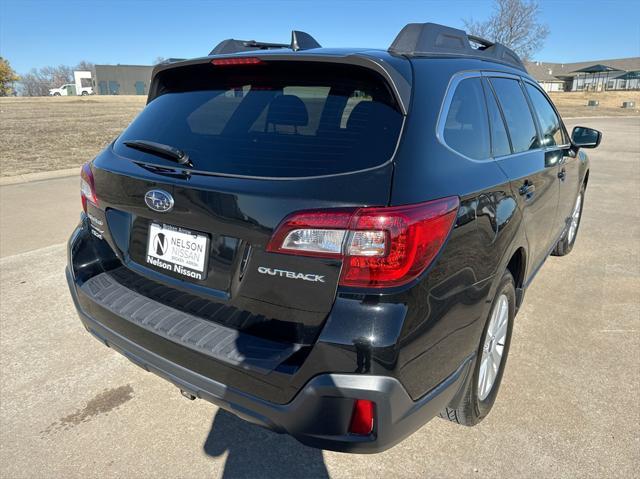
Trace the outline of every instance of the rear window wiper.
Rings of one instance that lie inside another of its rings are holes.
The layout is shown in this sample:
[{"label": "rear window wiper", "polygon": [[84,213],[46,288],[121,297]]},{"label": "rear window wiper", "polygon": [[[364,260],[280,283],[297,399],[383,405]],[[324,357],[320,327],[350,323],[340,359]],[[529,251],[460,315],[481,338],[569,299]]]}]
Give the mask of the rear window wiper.
[{"label": "rear window wiper", "polygon": [[188,155],[183,151],[177,148],[167,145],[155,142],[144,140],[127,140],[122,143],[128,147],[159,156],[186,166],[193,167],[193,165]]}]

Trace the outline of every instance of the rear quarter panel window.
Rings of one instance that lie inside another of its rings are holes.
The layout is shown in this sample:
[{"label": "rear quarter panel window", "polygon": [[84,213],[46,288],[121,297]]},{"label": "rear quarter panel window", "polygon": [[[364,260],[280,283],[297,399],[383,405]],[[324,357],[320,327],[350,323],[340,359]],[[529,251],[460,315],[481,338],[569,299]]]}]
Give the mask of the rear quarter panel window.
[{"label": "rear quarter panel window", "polygon": [[510,135],[514,153],[522,152],[539,148],[538,135],[532,114],[525,96],[519,81],[514,79],[497,77],[489,79],[495,91],[503,111]]},{"label": "rear quarter panel window", "polygon": [[485,100],[480,77],[462,79],[457,85],[449,106],[446,116],[443,131],[443,138],[447,146],[466,157],[477,160],[487,159],[490,155],[488,121]]}]

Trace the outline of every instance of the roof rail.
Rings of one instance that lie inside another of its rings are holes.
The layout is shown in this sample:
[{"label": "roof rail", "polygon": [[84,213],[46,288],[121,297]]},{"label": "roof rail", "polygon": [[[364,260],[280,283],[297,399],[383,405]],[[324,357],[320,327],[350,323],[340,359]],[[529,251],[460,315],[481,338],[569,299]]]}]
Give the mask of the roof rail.
[{"label": "roof rail", "polygon": [[273,49],[290,49],[294,51],[305,50],[316,48],[321,48],[321,45],[310,35],[305,32],[293,30],[291,34],[291,42],[288,44],[260,42],[253,40],[245,40],[227,39],[220,42],[208,55],[230,54],[249,51]]},{"label": "roof rail", "polygon": [[[515,52],[503,45],[472,35],[468,35],[465,31],[433,23],[412,23],[406,25],[395,38],[388,51],[392,53],[408,56],[439,55],[460,55],[497,61],[508,64],[526,72],[524,64]],[[472,47],[472,43],[477,44],[477,48]]]}]

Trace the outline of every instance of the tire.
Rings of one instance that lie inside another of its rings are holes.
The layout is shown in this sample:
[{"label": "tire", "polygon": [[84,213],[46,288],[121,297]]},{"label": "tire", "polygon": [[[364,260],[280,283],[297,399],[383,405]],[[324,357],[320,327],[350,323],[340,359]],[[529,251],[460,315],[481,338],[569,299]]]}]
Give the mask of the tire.
[{"label": "tire", "polygon": [[584,183],[581,188],[572,212],[570,223],[566,228],[551,254],[554,256],[564,256],[570,253],[572,250],[576,241],[580,224],[584,200],[585,188]]},{"label": "tire", "polygon": [[54,96],[61,96],[61,94],[57,92],[52,95]]},{"label": "tire", "polygon": [[[484,419],[492,408],[498,393],[508,355],[515,314],[516,297],[514,279],[508,270],[501,279],[488,316],[481,338],[473,369],[473,373],[467,381],[461,393],[456,396],[457,404],[449,404],[440,414],[440,417],[465,426],[474,426]],[[501,317],[499,310],[505,306],[503,301],[507,300],[506,309],[506,330],[503,338],[502,351],[497,369],[491,384],[486,383],[482,388],[480,384],[481,375],[488,382],[487,373],[482,374],[482,369],[491,367],[491,360],[496,358],[499,344],[500,334],[494,334],[502,330],[495,328],[495,324],[492,320],[496,316],[495,320],[499,322]],[[494,338],[487,342],[489,335]],[[486,342],[489,349],[484,348]]]},{"label": "tire", "polygon": [[81,96],[88,96],[88,92],[87,91],[83,91],[81,94]]}]

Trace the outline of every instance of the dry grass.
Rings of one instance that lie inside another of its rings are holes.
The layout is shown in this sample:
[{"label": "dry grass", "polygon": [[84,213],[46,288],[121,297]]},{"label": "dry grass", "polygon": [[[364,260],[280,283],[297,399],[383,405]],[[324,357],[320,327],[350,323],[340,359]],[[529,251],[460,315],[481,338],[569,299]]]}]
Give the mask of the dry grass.
[{"label": "dry grass", "polygon": [[[640,115],[640,91],[616,91],[614,92],[555,92],[550,94],[553,101],[564,117],[607,116],[619,116]],[[636,105],[636,109],[623,109],[622,104],[626,101],[635,101]],[[598,100],[600,103],[598,107],[587,107],[588,100]]]},{"label": "dry grass", "polygon": [[[141,96],[94,96],[89,98],[76,97],[20,98],[0,98],[0,144],[2,148],[0,159],[0,176],[5,177],[28,173],[78,167],[84,162],[92,158],[121,132],[144,106],[146,98]],[[586,93],[581,92],[553,93],[552,97],[564,117],[586,116],[640,115],[640,109],[621,109],[622,101],[636,101],[636,105],[640,106],[640,92],[624,92]],[[597,99],[601,102],[598,108],[586,107],[588,99]]]},{"label": "dry grass", "polygon": [[14,98],[0,98],[0,142],[2,146],[2,153],[0,157],[0,176],[11,176],[27,173],[78,167],[84,162],[91,159],[120,133],[144,106],[146,97],[140,96],[124,96],[102,97],[95,96],[90,98],[74,97]]}]

